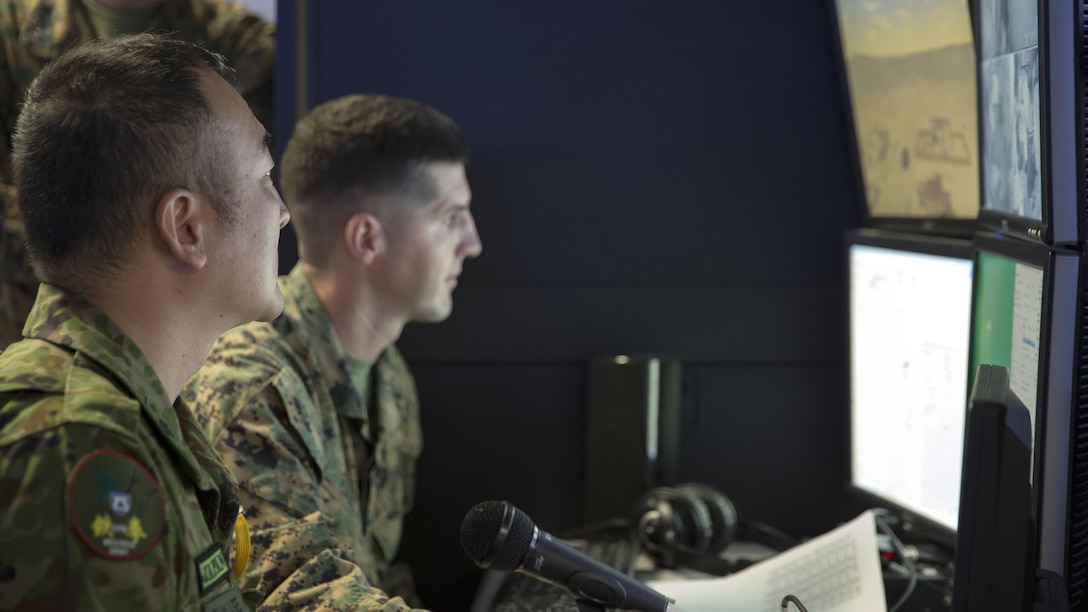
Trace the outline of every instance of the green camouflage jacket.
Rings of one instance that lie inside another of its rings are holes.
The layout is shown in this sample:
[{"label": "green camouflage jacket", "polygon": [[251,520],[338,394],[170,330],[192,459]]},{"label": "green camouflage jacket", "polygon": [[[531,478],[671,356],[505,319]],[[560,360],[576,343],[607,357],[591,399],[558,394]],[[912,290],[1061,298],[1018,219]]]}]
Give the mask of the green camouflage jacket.
[{"label": "green camouflage jacket", "polygon": [[58,288],[43,284],[30,318],[31,334],[0,354],[0,609],[55,610],[223,610],[248,609],[231,574],[229,544],[238,512],[237,485],[221,463],[189,410],[181,402],[172,405],[146,357],[115,323],[90,304]]},{"label": "green camouflage jacket", "polygon": [[[0,221],[0,284],[35,285],[37,281],[26,253],[24,235],[14,202],[10,164],[10,145],[20,105],[30,84],[44,65],[72,46],[93,39],[94,32],[80,0],[0,0],[0,135]],[[225,56],[238,77],[232,84],[248,101],[256,116],[268,129],[272,128],[275,29],[273,25],[246,11],[242,5],[224,0],[164,0],[150,31],[172,31],[177,38],[201,43]],[[20,300],[18,290],[0,288],[0,338],[18,339],[30,300]]]},{"label": "green camouflage jacket", "polygon": [[269,594],[264,604],[274,608],[312,604],[336,609],[357,601],[367,610],[405,610],[409,608],[400,596],[390,599],[370,585],[386,588],[388,565],[399,549],[403,517],[413,503],[416,461],[423,446],[415,384],[403,359],[394,346],[384,351],[373,367],[373,404],[369,407],[350,382],[343,353],[329,319],[299,264],[279,284],[285,299],[284,313],[272,323],[255,323],[236,328],[219,339],[208,360],[183,393],[221,456],[237,477],[252,536],[253,560],[241,583]]}]

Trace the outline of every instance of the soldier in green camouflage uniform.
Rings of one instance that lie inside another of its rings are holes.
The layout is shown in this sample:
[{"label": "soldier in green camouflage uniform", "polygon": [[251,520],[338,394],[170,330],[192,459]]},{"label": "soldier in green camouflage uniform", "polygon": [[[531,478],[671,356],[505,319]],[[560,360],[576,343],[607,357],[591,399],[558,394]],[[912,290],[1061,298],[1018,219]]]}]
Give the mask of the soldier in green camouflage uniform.
[{"label": "soldier in green camouflage uniform", "polygon": [[31,87],[13,142],[13,157],[25,219],[28,246],[43,282],[26,327],[28,336],[0,353],[0,610],[239,610],[251,607],[261,596],[244,597],[235,580],[248,560],[244,537],[231,546],[240,511],[236,485],[187,406],[176,400],[185,381],[198,369],[219,334],[246,321],[272,319],[283,309],[276,281],[278,234],[290,217],[269,176],[273,165],[264,129],[225,78],[228,70],[222,57],[191,43],[144,35],[113,38],[78,46],[48,65]]},{"label": "soldier in green camouflage uniform", "polygon": [[403,518],[413,502],[416,461],[423,447],[414,379],[394,343],[408,321],[437,322],[450,316],[453,290],[465,259],[477,256],[482,248],[469,207],[471,195],[465,175],[467,148],[459,128],[446,116],[417,102],[373,95],[352,95],[321,104],[298,124],[284,154],[281,173],[283,193],[294,218],[301,262],[279,283],[285,298],[284,314],[269,324],[252,324],[230,331],[217,342],[208,361],[183,392],[218,451],[238,478],[253,536],[254,560],[242,583],[271,594],[265,603],[273,607],[310,604],[336,608],[367,581],[397,597],[382,610],[402,610],[417,603],[408,567],[394,562],[400,545]]},{"label": "soldier in green camouflage uniform", "polygon": [[270,130],[273,119],[274,26],[245,10],[242,5],[224,0],[111,0],[111,4],[123,4],[141,9],[124,12],[106,9],[94,0],[3,0],[0,4],[0,128],[0,232],[0,350],[20,338],[24,322],[34,300],[38,283],[25,250],[23,227],[16,213],[10,165],[9,146],[21,102],[28,86],[44,65],[72,46],[100,37],[145,31],[169,31],[179,39],[198,42],[225,56],[235,72],[229,79],[250,105],[258,119]]},{"label": "soldier in green camouflage uniform", "polygon": [[[239,508],[235,482],[218,459],[189,410],[179,402],[173,406],[140,349],[109,318],[87,302],[59,288],[44,284],[30,318],[31,340],[16,343],[0,357],[0,522],[0,610],[23,606],[27,609],[125,608],[154,610],[184,609],[218,597],[227,605],[238,592],[229,579],[227,550]],[[201,576],[201,560],[220,570]]]}]

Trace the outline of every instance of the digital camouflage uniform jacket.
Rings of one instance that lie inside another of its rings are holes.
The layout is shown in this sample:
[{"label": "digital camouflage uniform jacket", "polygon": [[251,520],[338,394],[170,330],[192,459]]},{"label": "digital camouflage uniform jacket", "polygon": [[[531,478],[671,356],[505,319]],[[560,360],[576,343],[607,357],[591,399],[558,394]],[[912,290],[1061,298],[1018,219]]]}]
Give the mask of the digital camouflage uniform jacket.
[{"label": "digital camouflage uniform jacket", "polygon": [[30,338],[10,346],[0,357],[0,609],[55,610],[236,610],[245,605],[231,574],[229,545],[238,513],[236,484],[219,460],[190,411],[179,402],[172,405],[146,357],[115,323],[90,304],[58,288],[43,284],[29,321]]},{"label": "digital camouflage uniform jacket", "polygon": [[264,606],[281,607],[311,603],[340,609],[358,600],[366,610],[408,610],[400,596],[389,599],[370,584],[394,591],[386,583],[388,564],[398,552],[403,517],[413,502],[416,461],[423,447],[415,385],[404,360],[393,346],[385,350],[373,366],[371,397],[377,399],[369,407],[350,382],[343,353],[329,319],[299,264],[279,284],[285,299],[284,313],[271,323],[252,323],[232,330],[219,339],[208,360],[183,393],[215,446],[240,483],[240,497],[250,524],[254,560],[241,583],[268,594]]},{"label": "digital camouflage uniform jacket", "polygon": [[[19,110],[27,89],[42,67],[70,47],[94,39],[94,31],[80,0],[0,0],[0,135],[0,221],[0,349],[19,339],[24,321],[36,295],[37,281],[26,253],[23,229],[16,210],[10,165],[10,146]],[[164,0],[149,30],[171,32],[179,39],[203,43],[210,49],[224,55],[238,77],[231,82],[246,99],[257,117],[268,129],[272,129],[274,92],[273,85],[275,30],[273,25],[246,11],[241,4],[219,0]]]}]

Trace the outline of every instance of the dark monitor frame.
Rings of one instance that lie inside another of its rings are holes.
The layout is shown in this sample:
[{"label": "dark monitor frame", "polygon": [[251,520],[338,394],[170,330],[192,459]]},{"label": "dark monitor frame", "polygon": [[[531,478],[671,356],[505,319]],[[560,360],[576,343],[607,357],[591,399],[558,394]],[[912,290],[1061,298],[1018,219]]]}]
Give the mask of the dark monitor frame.
[{"label": "dark monitor frame", "polygon": [[[1084,351],[1087,330],[1086,319],[1085,280],[1088,276],[1083,253],[1075,249],[1043,245],[988,232],[981,232],[975,235],[976,261],[976,289],[981,270],[977,262],[980,250],[1041,268],[1043,272],[1043,296],[1040,326],[1040,351],[1036,403],[1032,479],[1032,507],[1037,525],[1037,568],[1058,574],[1069,585],[1070,601],[1088,605],[1088,485],[1088,438],[1082,432],[1088,432],[1088,398],[1083,391],[1088,383],[1088,363]],[[976,339],[972,335],[970,363],[976,367],[981,360],[975,353]],[[972,334],[977,328],[977,308],[972,308]],[[973,302],[980,299],[976,291]]]},{"label": "dark monitor frame", "polygon": [[979,364],[969,399],[961,483],[961,499],[955,557],[952,606],[954,612],[988,612],[992,610],[1028,610],[1034,597],[1035,564],[1031,557],[1034,534],[1031,512],[1029,470],[1032,444],[1028,410],[1009,386],[1009,370],[1002,366]]},{"label": "dark monitor frame", "polygon": [[1037,220],[987,208],[985,200],[985,165],[980,160],[986,145],[984,123],[985,103],[982,64],[983,34],[980,13],[982,3],[994,0],[970,0],[978,69],[977,101],[979,110],[980,202],[978,225],[981,230],[998,232],[1049,245],[1076,245],[1085,242],[1087,209],[1083,202],[1088,157],[1083,146],[1086,121],[1085,94],[1081,74],[1085,24],[1080,11],[1083,0],[1037,0],[1039,33],[1039,134],[1042,219]]},{"label": "dark monitor frame", "polygon": [[841,30],[839,25],[837,0],[828,0],[828,11],[833,40],[836,44],[840,91],[842,97],[851,166],[853,170],[854,187],[858,202],[863,226],[898,232],[962,238],[970,238],[978,226],[978,217],[964,218],[942,217],[898,217],[873,215],[867,198],[864,172],[858,142],[857,127],[855,123],[855,114]]},{"label": "dark monitor frame", "polygon": [[[850,247],[854,244],[922,253],[972,261],[974,253],[972,241],[964,238],[939,235],[911,233],[879,228],[857,228],[846,231],[843,238],[844,299],[846,303],[844,329],[850,330]],[[854,484],[853,463],[853,451],[851,447],[846,454],[846,462],[843,469],[844,479],[849,495],[868,507],[880,507],[890,510],[898,516],[906,537],[935,543],[951,550],[955,543],[956,531],[938,521]],[[852,448],[852,388],[850,356],[851,352],[851,337],[847,332],[845,352],[847,356],[845,383],[845,393],[848,400],[846,410],[846,438]],[[963,406],[965,420],[967,400],[970,391],[969,387],[964,389]]]}]

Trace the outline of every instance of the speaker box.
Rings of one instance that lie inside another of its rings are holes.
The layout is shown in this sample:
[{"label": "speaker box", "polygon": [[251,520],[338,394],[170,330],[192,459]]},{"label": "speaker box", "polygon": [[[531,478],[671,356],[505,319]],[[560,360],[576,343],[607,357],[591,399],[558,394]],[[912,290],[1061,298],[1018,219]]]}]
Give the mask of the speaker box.
[{"label": "speaker box", "polygon": [[651,487],[677,485],[681,419],[682,387],[682,367],[678,360],[660,357],[618,355],[591,359],[589,365],[585,466],[583,494],[584,522],[589,523],[615,518],[627,518],[634,501]]}]

